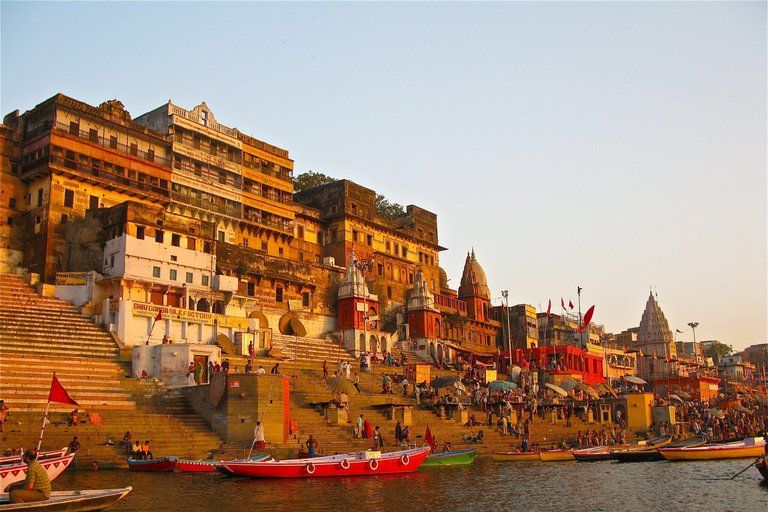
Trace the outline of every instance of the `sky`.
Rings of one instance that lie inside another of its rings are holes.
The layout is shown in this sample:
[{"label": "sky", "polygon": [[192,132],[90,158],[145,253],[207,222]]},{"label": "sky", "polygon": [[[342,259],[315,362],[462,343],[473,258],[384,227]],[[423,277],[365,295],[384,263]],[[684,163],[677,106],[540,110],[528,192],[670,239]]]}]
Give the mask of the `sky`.
[{"label": "sky", "polygon": [[494,304],[501,304],[501,290],[509,290],[509,305],[525,303],[560,314],[560,299],[578,304],[577,287],[581,287],[581,311],[595,305],[594,322],[615,333],[638,326],[650,293],[655,295],[678,341],[694,341],[689,322],[698,322],[696,341],[717,340],[739,349],[766,341],[768,301],[767,29],[766,2],[64,2],[1,2],[0,7],[0,114],[28,110],[59,92],[92,105],[118,98],[134,118],[168,101],[189,110],[205,101],[219,123],[289,151],[297,175],[310,170],[363,185],[401,205],[415,204],[438,215],[440,263],[456,290],[467,254],[473,250],[487,277]]}]

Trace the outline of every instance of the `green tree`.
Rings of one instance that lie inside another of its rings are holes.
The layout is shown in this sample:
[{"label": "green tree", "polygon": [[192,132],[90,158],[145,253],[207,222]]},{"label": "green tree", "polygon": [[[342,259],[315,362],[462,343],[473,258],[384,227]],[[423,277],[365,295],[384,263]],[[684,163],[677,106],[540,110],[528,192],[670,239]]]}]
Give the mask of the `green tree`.
[{"label": "green tree", "polygon": [[728,356],[733,353],[733,346],[717,342],[708,349],[705,353],[705,357],[709,357],[713,358],[718,361],[720,358]]},{"label": "green tree", "polygon": [[310,170],[295,177],[294,180],[294,192],[299,192],[338,181],[334,178],[321,173],[316,173]]},{"label": "green tree", "polygon": [[377,194],[376,197],[376,214],[380,217],[392,221],[405,214],[404,206],[396,203],[390,203],[383,195]]}]

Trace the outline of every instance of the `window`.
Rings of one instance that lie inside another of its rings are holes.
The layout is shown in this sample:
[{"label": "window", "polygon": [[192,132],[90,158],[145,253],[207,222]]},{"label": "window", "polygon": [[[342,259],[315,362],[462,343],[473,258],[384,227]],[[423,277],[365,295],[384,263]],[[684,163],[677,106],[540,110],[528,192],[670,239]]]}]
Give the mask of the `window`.
[{"label": "window", "polygon": [[310,296],[308,292],[303,292],[302,295],[302,306],[306,308],[310,307]]},{"label": "window", "polygon": [[337,228],[331,228],[330,233],[331,242],[335,242],[337,239],[338,231],[337,233]]},{"label": "window", "polygon": [[68,221],[68,215],[66,214],[62,214],[61,219],[61,223],[62,225],[66,225]]},{"label": "window", "polygon": [[392,288],[393,287],[389,286],[387,288],[387,296],[390,300],[392,297]]},{"label": "window", "polygon": [[172,262],[176,262],[178,259],[176,255],[171,255],[170,258]]},{"label": "window", "polygon": [[99,208],[99,197],[97,196],[92,195],[90,196],[89,207],[91,209],[95,209]]},{"label": "window", "polygon": [[186,283],[193,283],[193,273],[189,272],[186,272]]},{"label": "window", "polygon": [[79,136],[79,123],[75,121],[71,121],[73,122],[70,122],[70,126],[69,133],[72,135]]},{"label": "window", "polygon": [[[64,206],[69,208],[73,207],[74,203],[74,191],[70,189],[65,189],[64,202]],[[42,192],[42,189],[39,191]],[[40,194],[39,197],[40,199]]]},{"label": "window", "polygon": [[8,226],[12,226],[13,224],[13,217],[9,216],[7,219],[7,224]]},{"label": "window", "polygon": [[281,256],[282,257],[284,253],[284,250],[281,246],[279,249],[278,247],[278,252],[279,256]]},{"label": "window", "polygon": [[201,284],[204,286],[208,286],[209,282],[209,276],[205,275],[201,276]]},{"label": "window", "polygon": [[138,149],[136,143],[132,143],[131,142],[129,151],[130,155],[135,156],[137,156]]},{"label": "window", "polygon": [[172,245],[178,247],[180,247],[181,236],[178,234],[172,234]]},{"label": "window", "polygon": [[136,229],[136,238],[139,239],[144,239],[145,235],[145,227],[143,226],[137,226]]},{"label": "window", "polygon": [[110,258],[110,267],[114,267],[115,256],[113,255],[111,255]]},{"label": "window", "polygon": [[377,267],[377,272],[378,276],[383,276],[384,274],[384,268],[383,264],[378,264]]},{"label": "window", "polygon": [[172,268],[169,272],[169,279],[173,281],[176,281],[177,279],[177,270],[173,269]]},{"label": "window", "polygon": [[160,277],[160,273],[161,271],[160,267],[154,266],[153,269],[152,274],[153,272],[153,277],[158,278]]},{"label": "window", "polygon": [[38,190],[37,199],[37,207],[42,206],[43,200],[43,190],[42,188]]},{"label": "window", "polygon": [[115,136],[110,136],[110,140],[109,145],[110,148],[115,149],[117,148],[117,137]]},{"label": "window", "polygon": [[13,198],[13,197],[9,199],[9,208],[14,209],[16,208],[16,198]]},{"label": "window", "polygon": [[262,250],[267,251],[268,249],[268,243],[266,240],[262,240],[261,245]]},{"label": "window", "polygon": [[219,231],[218,234],[218,241],[224,243],[226,240],[225,236],[225,232],[221,231]]},{"label": "window", "polygon": [[163,243],[164,241],[164,234],[163,230],[161,230],[157,229],[155,232],[155,241],[159,243]]},{"label": "window", "polygon": [[275,292],[275,298],[276,302],[281,303],[283,302],[283,289],[280,287],[276,287]]},{"label": "window", "polygon": [[196,250],[196,239],[192,237],[188,237],[187,240],[187,249],[194,250]]},{"label": "window", "polygon": [[247,295],[250,296],[254,296],[255,292],[255,283],[253,282],[248,282],[247,285]]},{"label": "window", "polygon": [[92,142],[98,142],[98,133],[96,129],[89,129],[89,140]]},{"label": "window", "polygon": [[297,237],[301,239],[305,238],[304,237],[304,230],[303,226],[297,226]]}]

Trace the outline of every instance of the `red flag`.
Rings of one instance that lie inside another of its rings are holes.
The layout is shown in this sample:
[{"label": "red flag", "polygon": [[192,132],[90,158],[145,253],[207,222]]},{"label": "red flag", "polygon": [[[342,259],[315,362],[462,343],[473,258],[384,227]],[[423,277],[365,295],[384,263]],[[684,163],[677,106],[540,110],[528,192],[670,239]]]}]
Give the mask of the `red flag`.
[{"label": "red flag", "polygon": [[623,346],[623,350],[624,354],[627,354],[627,350],[626,346]]},{"label": "red flag", "polygon": [[63,387],[60,383],[54,373],[49,396],[49,402],[62,403],[66,404],[79,405],[78,403],[71,398]]},{"label": "red flag", "polygon": [[431,447],[433,451],[436,451],[436,444],[428,425],[427,425],[424,439],[425,443],[426,444]]},{"label": "red flag", "polygon": [[645,357],[642,350],[640,348],[639,351],[639,357]]},{"label": "red flag", "polygon": [[667,356],[667,363],[670,363],[672,361],[671,356]]},{"label": "red flag", "polygon": [[551,313],[551,300],[550,298],[548,305],[547,313],[547,317],[549,317]]},{"label": "red flag", "polygon": [[656,353],[654,350],[653,355],[654,356],[652,356],[654,360],[657,360],[658,358]]},{"label": "red flag", "polygon": [[567,309],[564,303],[564,301],[562,297],[561,298],[561,305],[563,310],[566,310]]},{"label": "red flag", "polygon": [[595,308],[594,304],[586,313],[584,317],[584,325],[576,332],[583,332],[589,325],[591,321],[594,311],[594,306]]},{"label": "red flag", "polygon": [[678,329],[676,329],[677,334],[678,333],[682,333],[683,332]]},{"label": "red flag", "polygon": [[573,307],[572,301],[569,300],[569,307],[572,311],[574,307],[574,305]]},{"label": "red flag", "polygon": [[159,311],[157,315],[154,320],[156,322],[160,320],[161,320],[162,315],[162,311]]}]

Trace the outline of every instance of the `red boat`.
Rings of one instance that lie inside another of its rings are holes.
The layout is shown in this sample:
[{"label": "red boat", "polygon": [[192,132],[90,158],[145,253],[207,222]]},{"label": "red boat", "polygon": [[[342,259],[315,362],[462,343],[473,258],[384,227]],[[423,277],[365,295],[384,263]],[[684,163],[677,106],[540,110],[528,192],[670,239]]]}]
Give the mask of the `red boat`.
[{"label": "red boat", "polygon": [[143,471],[162,472],[173,471],[176,467],[178,460],[176,457],[165,457],[146,460],[140,460],[129,458],[127,461],[130,470],[137,471]]},{"label": "red boat", "polygon": [[[217,472],[218,470],[216,466],[220,465],[220,461],[202,460],[196,460],[178,459],[175,470],[185,472]],[[260,455],[246,459],[240,459],[232,462],[260,461],[269,458],[269,455]]]},{"label": "red boat", "polygon": [[370,476],[376,475],[408,473],[415,471],[422,463],[429,453],[430,447],[413,449],[381,454],[380,452],[361,452],[323,457],[279,461],[273,460],[262,462],[244,462],[222,461],[224,468],[238,475],[254,478],[294,478],[327,477]]}]

